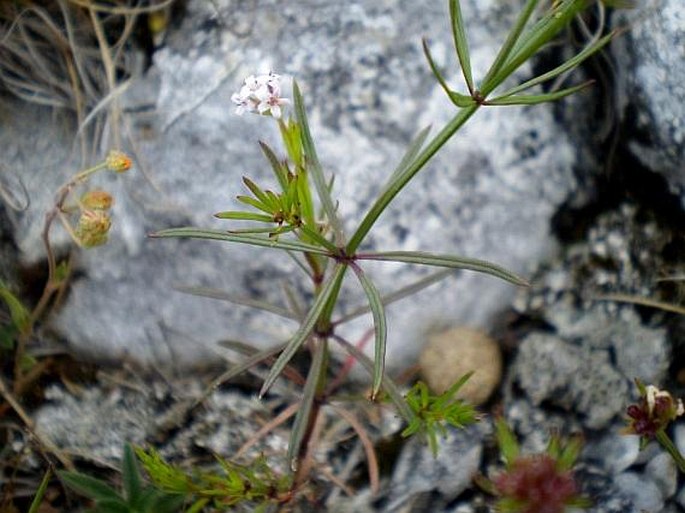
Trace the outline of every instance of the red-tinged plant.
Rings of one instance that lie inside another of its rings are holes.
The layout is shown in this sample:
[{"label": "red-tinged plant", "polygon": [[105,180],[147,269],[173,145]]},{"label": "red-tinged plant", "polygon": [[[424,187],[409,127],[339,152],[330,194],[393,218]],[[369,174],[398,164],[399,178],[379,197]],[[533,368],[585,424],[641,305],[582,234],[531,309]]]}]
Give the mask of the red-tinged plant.
[{"label": "red-tinged plant", "polygon": [[490,480],[483,478],[479,479],[479,484],[488,492],[498,497],[495,510],[504,513],[562,513],[569,507],[583,508],[589,506],[589,501],[580,495],[580,490],[572,470],[580,451],[582,442],[579,437],[570,438],[564,445],[557,435],[552,436],[545,452],[531,455],[521,455],[519,445],[514,435],[504,420],[500,418],[496,422],[496,438],[506,467]]},{"label": "red-tinged plant", "polygon": [[624,434],[640,436],[640,449],[644,448],[650,440],[655,439],[672,457],[681,471],[685,473],[685,459],[668,435],[666,430],[670,424],[685,413],[685,408],[681,399],[676,399],[667,391],[658,389],[655,385],[645,385],[636,378],[635,382],[641,395],[638,402],[627,407],[628,426],[624,429]]}]

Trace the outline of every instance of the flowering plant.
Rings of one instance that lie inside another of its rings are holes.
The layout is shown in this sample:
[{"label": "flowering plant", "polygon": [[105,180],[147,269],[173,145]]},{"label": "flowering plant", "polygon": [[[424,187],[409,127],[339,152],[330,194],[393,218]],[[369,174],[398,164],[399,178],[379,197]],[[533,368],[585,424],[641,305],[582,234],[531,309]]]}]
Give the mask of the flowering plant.
[{"label": "flowering plant", "polygon": [[[374,401],[387,394],[409,426],[421,426],[425,424],[408,405],[384,370],[387,331],[385,311],[387,304],[422,288],[458,269],[480,272],[520,285],[526,285],[525,279],[495,264],[474,258],[426,252],[390,251],[358,251],[379,218],[393,200],[429,162],[432,158],[481,107],[499,105],[528,105],[556,100],[586,87],[586,83],[551,92],[529,93],[533,87],[568,73],[609,42],[613,33],[594,41],[575,56],[552,70],[504,91],[496,92],[509,77],[591,4],[588,0],[560,0],[545,8],[539,19],[533,20],[540,0],[528,0],[485,77],[477,84],[472,75],[466,32],[459,0],[449,0],[449,8],[454,45],[467,92],[459,92],[451,88],[439,70],[424,40],[424,49],[431,70],[456,109],[454,117],[429,140],[430,128],[422,129],[410,143],[378,197],[352,232],[346,233],[335,202],[332,177],[326,174],[319,160],[309,125],[304,100],[297,82],[293,81],[292,102],[281,96],[280,76],[274,73],[249,77],[231,100],[237,105],[237,113],[251,112],[275,119],[280,129],[285,155],[280,155],[264,143],[260,145],[280,189],[276,191],[264,189],[245,176],[242,181],[251,194],[236,198],[249,210],[230,210],[216,214],[218,218],[262,223],[245,229],[215,230],[190,227],[167,229],[155,233],[153,237],[186,237],[244,244],[288,252],[310,277],[314,298],[304,313],[293,307],[286,315],[300,320],[300,326],[290,339],[281,346],[255,354],[241,369],[277,355],[260,390],[260,396],[266,394],[297,352],[306,348],[312,356],[292,430],[288,452],[288,461],[295,472],[294,489],[304,481],[306,465],[300,465],[313,439],[317,419],[329,398],[330,342],[337,343],[371,373],[370,399]],[[363,268],[368,261],[388,261],[439,267],[444,270],[387,296],[382,295]],[[374,358],[370,359],[336,331],[338,324],[368,312],[372,313],[374,328]],[[352,316],[335,319],[335,308],[343,282],[352,273],[365,291],[367,305]],[[417,405],[428,407],[424,394],[418,393]],[[276,307],[258,304],[273,312]]]},{"label": "flowering plant", "polygon": [[628,406],[626,411],[627,415],[628,427],[624,430],[624,434],[640,436],[640,445],[642,449],[654,438],[672,457],[681,471],[685,473],[685,459],[666,432],[669,425],[679,417],[685,415],[685,408],[681,399],[676,399],[667,391],[658,389],[655,385],[644,385],[640,380],[635,380],[640,396],[638,403]]}]

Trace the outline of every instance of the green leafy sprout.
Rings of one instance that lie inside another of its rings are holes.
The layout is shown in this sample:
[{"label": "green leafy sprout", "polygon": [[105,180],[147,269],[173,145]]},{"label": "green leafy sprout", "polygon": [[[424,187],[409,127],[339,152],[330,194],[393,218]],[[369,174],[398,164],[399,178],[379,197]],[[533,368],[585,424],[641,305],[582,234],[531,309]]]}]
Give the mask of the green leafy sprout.
[{"label": "green leafy sprout", "polygon": [[[285,149],[284,159],[263,142],[261,146],[279,187],[277,192],[262,188],[247,178],[242,181],[251,194],[238,197],[238,201],[251,209],[223,211],[216,215],[223,219],[258,222],[262,225],[230,231],[189,227],[162,230],[151,236],[206,239],[243,244],[287,252],[310,277],[315,298],[301,316],[294,306],[285,315],[300,320],[300,326],[283,347],[264,380],[259,396],[267,393],[297,352],[305,347],[313,354],[300,405],[293,424],[288,453],[292,470],[296,472],[312,438],[314,420],[327,400],[326,387],[331,363],[329,343],[334,342],[364,365],[371,375],[371,400],[377,399],[382,389],[388,394],[412,432],[424,432],[435,451],[435,432],[440,414],[446,422],[460,420],[458,408],[453,412],[443,398],[434,400],[419,387],[407,397],[410,407],[385,372],[387,328],[385,307],[391,302],[423,288],[448,275],[444,271],[387,295],[382,295],[363,267],[369,261],[400,262],[452,270],[468,270],[487,274],[520,286],[528,285],[525,279],[499,265],[474,258],[426,252],[394,251],[358,251],[371,230],[393,200],[430,161],[433,157],[482,106],[531,105],[556,100],[587,87],[586,83],[547,93],[531,92],[536,87],[568,73],[604,47],[616,35],[615,31],[590,43],[576,55],[554,69],[503,91],[498,90],[512,74],[552,40],[593,2],[589,0],[562,0],[539,10],[539,0],[527,0],[516,21],[490,68],[478,84],[473,78],[465,25],[458,0],[449,0],[451,27],[456,53],[465,85],[464,93],[451,88],[431,55],[428,43],[424,40],[424,49],[431,70],[456,109],[454,117],[429,139],[430,128],[425,128],[417,134],[388,177],[382,191],[351,233],[345,233],[333,195],[333,180],[326,175],[317,155],[299,85],[293,80],[293,115],[286,120],[281,117],[282,100],[276,74],[249,78],[237,98],[240,110],[256,112],[277,119]],[[356,316],[371,312],[374,326],[375,345],[373,361],[368,365],[350,343],[336,332],[336,326],[352,317],[334,318],[335,308],[343,282],[350,276],[350,269],[364,290],[368,304],[354,311]],[[255,302],[255,306],[274,313],[279,307]],[[295,486],[307,477],[295,476]],[[253,358],[251,366],[261,361]],[[534,14],[542,10],[538,19]]]},{"label": "green leafy sprout", "polygon": [[453,384],[450,388],[440,395],[432,395],[426,384],[420,381],[413,386],[406,396],[406,401],[414,415],[412,420],[402,433],[402,437],[407,437],[420,433],[425,437],[434,456],[438,454],[438,442],[437,438],[439,434],[444,436],[447,432],[447,425],[457,428],[463,428],[478,421],[477,413],[472,406],[454,397],[459,390],[466,382],[471,377],[472,373],[468,373]]},{"label": "green leafy sprout", "polygon": [[291,475],[280,476],[271,470],[264,457],[257,458],[251,465],[241,465],[216,457],[223,473],[219,474],[209,471],[197,471],[190,475],[182,469],[168,463],[153,449],[136,448],[136,452],[143,466],[157,488],[172,496],[190,497],[194,503],[186,511],[190,513],[200,511],[208,505],[223,510],[239,504],[251,507],[250,511],[266,511],[269,505],[277,504],[289,500],[291,493]]}]

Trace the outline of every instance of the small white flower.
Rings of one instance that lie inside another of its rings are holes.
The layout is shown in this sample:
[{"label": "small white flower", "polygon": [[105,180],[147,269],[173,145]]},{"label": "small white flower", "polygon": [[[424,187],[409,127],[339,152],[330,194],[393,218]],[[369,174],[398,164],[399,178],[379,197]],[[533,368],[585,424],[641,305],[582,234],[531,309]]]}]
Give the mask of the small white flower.
[{"label": "small white flower", "polygon": [[282,114],[282,106],[289,103],[288,99],[281,97],[281,89],[280,84],[281,76],[270,71],[268,74],[258,75],[251,75],[246,78],[243,85],[239,91],[231,96],[231,101],[237,105],[236,112],[239,116],[246,112],[251,112],[266,115],[270,115],[276,118],[280,118]]}]

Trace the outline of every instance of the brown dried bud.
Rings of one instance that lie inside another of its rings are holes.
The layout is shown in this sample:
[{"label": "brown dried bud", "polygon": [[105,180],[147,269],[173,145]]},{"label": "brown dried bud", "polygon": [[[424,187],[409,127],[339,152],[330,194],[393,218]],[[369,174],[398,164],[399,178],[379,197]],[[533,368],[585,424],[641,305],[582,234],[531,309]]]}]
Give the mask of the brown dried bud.
[{"label": "brown dried bud", "polygon": [[99,246],[107,242],[108,232],[111,227],[111,217],[103,210],[85,210],[81,213],[75,233],[82,246],[88,248]]}]

